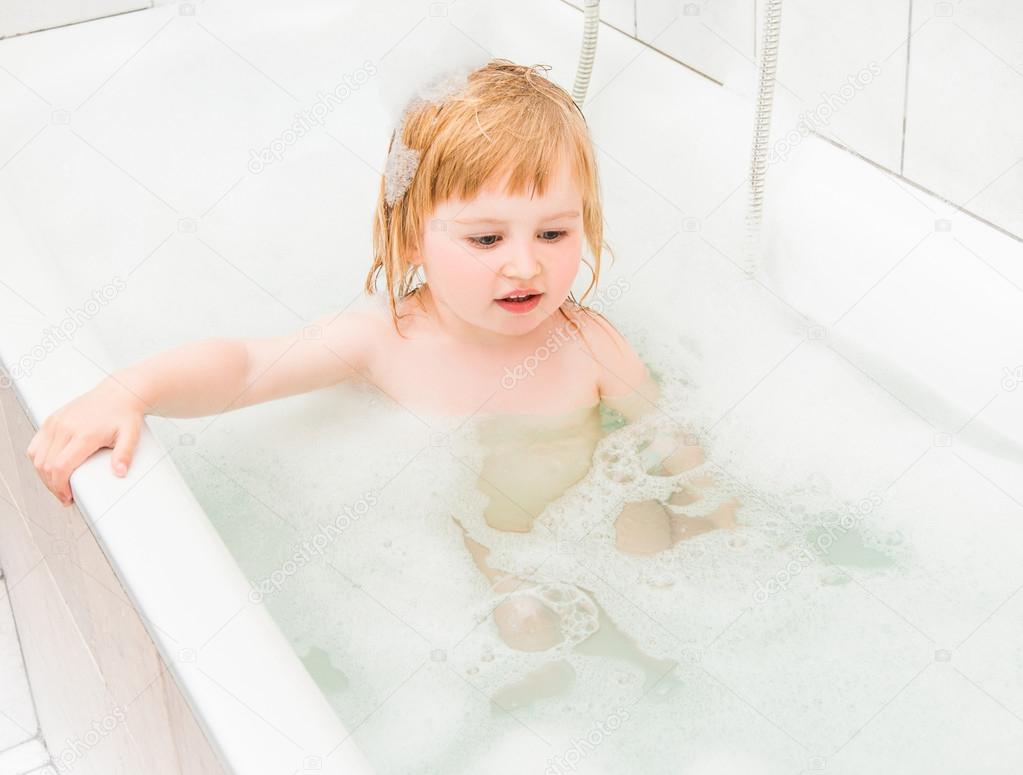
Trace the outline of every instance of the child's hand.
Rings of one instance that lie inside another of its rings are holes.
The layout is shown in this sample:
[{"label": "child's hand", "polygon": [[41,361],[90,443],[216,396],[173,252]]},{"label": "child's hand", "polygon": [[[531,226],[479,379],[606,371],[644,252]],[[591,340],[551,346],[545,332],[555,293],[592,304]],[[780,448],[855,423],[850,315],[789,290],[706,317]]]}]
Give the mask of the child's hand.
[{"label": "child's hand", "polygon": [[115,381],[107,379],[88,392],[74,399],[46,419],[31,441],[26,452],[47,488],[65,505],[70,505],[73,499],[69,482],[70,474],[98,449],[106,447],[114,449],[111,464],[116,475],[124,476],[130,464],[139,436],[145,413],[143,401]]}]

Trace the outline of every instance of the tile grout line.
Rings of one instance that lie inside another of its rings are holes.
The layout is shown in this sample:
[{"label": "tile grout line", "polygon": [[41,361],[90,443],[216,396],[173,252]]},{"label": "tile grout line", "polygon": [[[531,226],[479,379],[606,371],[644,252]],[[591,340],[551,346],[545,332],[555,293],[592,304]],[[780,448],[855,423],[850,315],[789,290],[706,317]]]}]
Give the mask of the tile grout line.
[{"label": "tile grout line", "polygon": [[6,754],[22,747],[28,746],[34,741],[38,740],[47,757],[47,761],[40,765],[34,766],[27,770],[23,770],[16,773],[10,773],[10,775],[36,775],[43,772],[48,768],[55,769],[55,765],[43,740],[39,732],[35,736],[3,750],[0,754]]},{"label": "tile grout line", "polygon": [[[4,595],[14,629],[15,641],[18,647],[22,670],[28,690],[31,707],[35,724],[35,736],[29,740],[38,739],[47,755],[49,762],[41,768],[35,768],[38,770],[53,765],[52,757],[43,735],[38,710],[31,679],[29,675],[25,658],[25,651],[21,639],[19,626],[14,613],[10,595],[6,582],[6,575],[0,577],[0,584],[3,588]],[[5,477],[0,473],[0,482],[17,509],[17,504],[10,486]],[[13,747],[5,750],[13,750]],[[22,744],[29,742],[25,740]]]},{"label": "tile grout line", "polygon": [[34,30],[30,30],[0,37],[0,41],[5,40],[9,40],[28,35],[47,32],[51,30],[60,29],[123,16],[128,14],[154,10],[157,6],[150,5],[148,6],[143,6],[100,16],[58,24]]},{"label": "tile grout line", "polygon": [[46,756],[46,762],[38,766],[13,775],[32,775],[43,771],[48,767],[52,768],[56,767],[42,733],[42,729],[35,711],[35,700],[28,679],[27,672],[24,668],[24,655],[20,645],[20,637],[17,633],[17,626],[15,622],[16,641],[19,647],[19,654],[22,658],[22,671],[29,686],[29,694],[35,720],[36,731],[33,736],[7,748],[0,752],[3,755],[31,745],[34,741],[38,741]]},{"label": "tile grout line", "polygon": [[[811,133],[866,162],[912,185],[919,190],[933,197],[981,223],[994,229],[1017,242],[1023,242],[1023,236],[1016,234],[1001,226],[929,189],[917,182],[904,176],[906,133],[908,122],[908,101],[910,52],[912,33],[912,12],[913,0],[908,0],[909,6],[908,13],[910,34],[907,39],[907,47],[899,167],[897,171],[884,166],[866,156],[858,150],[833,139],[813,129]],[[686,63],[638,37],[638,17],[634,16],[634,28],[636,32],[632,34],[602,19],[600,23],[632,39],[658,54],[719,86],[725,87],[724,83]],[[754,4],[754,58],[757,51],[757,39],[756,30],[758,21],[757,10],[760,0],[753,0]],[[576,10],[582,10],[571,0],[559,0]]]},{"label": "tile grout line", "polygon": [[6,579],[0,579],[3,595],[11,615],[11,620],[14,630],[14,642],[18,649],[18,655],[20,659],[20,671],[25,680],[29,696],[29,704],[31,708],[35,728],[32,736],[18,742],[0,751],[0,756],[29,745],[37,740],[47,755],[47,763],[23,772],[18,775],[29,775],[53,765],[52,757],[42,735],[42,731],[38,716],[34,695],[28,675],[24,654],[17,622],[14,617],[13,609],[10,604],[10,596],[7,589]]},{"label": "tile grout line", "polygon": [[906,54],[906,63],[904,83],[902,129],[900,156],[899,175],[904,176],[906,141],[906,132],[908,120],[908,93],[909,89],[911,60],[910,55],[913,32],[912,19],[913,4],[914,0],[908,0],[908,32],[906,40],[907,53]]},{"label": "tile grout line", "polygon": [[[601,18],[598,22],[623,35],[644,47],[645,49],[653,52],[683,67],[687,70],[703,78],[720,87],[725,87],[723,82],[672,55],[665,51],[638,37],[638,34],[631,33]],[[571,0],[559,0],[564,4],[581,13],[584,11]],[[634,28],[638,26],[634,17]]]},{"label": "tile grout line", "polygon": [[1010,231],[1005,227],[991,221],[971,210],[948,199],[936,192],[911,179],[906,177],[853,149],[829,137],[811,129],[811,134],[839,149],[852,155],[879,170],[907,184],[963,214],[1017,242],[1023,243],[1023,237]]}]

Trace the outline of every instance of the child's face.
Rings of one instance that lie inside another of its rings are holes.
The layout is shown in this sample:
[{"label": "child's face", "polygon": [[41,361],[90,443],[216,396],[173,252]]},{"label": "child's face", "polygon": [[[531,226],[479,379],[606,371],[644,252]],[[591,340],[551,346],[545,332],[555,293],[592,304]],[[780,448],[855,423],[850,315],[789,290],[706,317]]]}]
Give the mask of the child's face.
[{"label": "child's face", "polygon": [[[422,263],[440,321],[449,331],[471,341],[492,342],[502,337],[526,335],[555,313],[569,294],[581,261],[583,239],[582,198],[569,165],[563,162],[552,179],[544,196],[530,199],[527,193],[511,197],[504,190],[505,180],[491,182],[472,201],[450,200],[439,204],[424,228],[422,253],[416,252],[412,263]],[[525,303],[500,302],[509,295],[532,291],[537,297]]]}]

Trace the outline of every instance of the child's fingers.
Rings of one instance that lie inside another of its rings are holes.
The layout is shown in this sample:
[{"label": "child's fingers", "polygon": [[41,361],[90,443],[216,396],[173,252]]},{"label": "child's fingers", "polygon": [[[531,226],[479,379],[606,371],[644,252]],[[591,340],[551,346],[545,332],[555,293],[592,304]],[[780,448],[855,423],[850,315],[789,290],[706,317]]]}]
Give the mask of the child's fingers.
[{"label": "child's fingers", "polygon": [[48,486],[45,476],[42,469],[42,465],[45,459],[45,452],[49,445],[49,432],[41,428],[34,437],[30,446],[31,450],[28,454],[29,458],[39,477],[43,484]]},{"label": "child's fingers", "polygon": [[107,443],[93,434],[76,434],[47,422],[32,439],[26,452],[46,487],[63,503],[68,504],[73,500],[70,484],[70,475],[85,459],[102,446],[113,446],[112,465],[114,472],[121,476],[125,475],[130,464],[139,438],[141,427],[140,423],[129,422],[119,427],[114,434],[114,443]]},{"label": "child's fingers", "polygon": [[101,446],[94,437],[80,435],[72,438],[54,460],[54,477],[55,493],[63,502],[70,502],[72,498],[69,480],[72,472],[86,459]]},{"label": "child's fingers", "polygon": [[57,483],[59,472],[57,468],[57,459],[72,436],[69,432],[55,429],[51,437],[51,442],[46,450],[42,465],[41,472],[48,489],[59,497]]},{"label": "child's fingers", "polygon": [[49,445],[52,433],[50,428],[46,427],[40,427],[31,441],[27,450],[27,453],[34,466],[38,467],[45,459],[45,452]]},{"label": "child's fingers", "polygon": [[40,445],[43,432],[40,428],[33,436],[26,449],[26,455],[31,461],[34,457],[34,455]]},{"label": "child's fingers", "polygon": [[121,426],[118,431],[112,457],[112,466],[115,473],[121,476],[125,475],[131,462],[140,434],[141,424],[132,422]]}]

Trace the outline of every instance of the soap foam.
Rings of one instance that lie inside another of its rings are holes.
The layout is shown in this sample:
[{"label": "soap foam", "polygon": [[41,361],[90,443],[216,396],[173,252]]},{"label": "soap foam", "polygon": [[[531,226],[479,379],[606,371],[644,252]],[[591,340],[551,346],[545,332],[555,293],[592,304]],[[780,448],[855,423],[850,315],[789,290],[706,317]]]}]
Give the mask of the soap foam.
[{"label": "soap foam", "polygon": [[[854,677],[840,680],[804,659],[805,676],[785,676],[787,652],[812,645],[814,656],[844,648],[833,633],[870,645],[869,614],[877,605],[846,572],[889,578],[904,571],[913,551],[904,519],[898,532],[886,528],[885,505],[835,491],[831,461],[822,460],[818,477],[754,455],[741,427],[719,422],[721,391],[736,391],[674,333],[657,305],[623,305],[614,320],[655,372],[663,394],[659,410],[610,430],[597,444],[588,474],[546,507],[526,534],[495,530],[483,516],[488,500],[476,485],[487,451],[479,436],[479,423],[406,413],[368,387],[345,386],[301,401],[305,414],[282,401],[226,415],[204,436],[244,484],[298,526],[298,536],[281,526],[276,534],[289,548],[346,505],[375,492],[373,507],[263,601],[302,656],[325,655],[346,680],[321,683],[326,695],[381,772],[486,772],[522,771],[487,752],[527,730],[533,759],[547,761],[621,707],[634,717],[587,755],[584,771],[676,772],[687,763],[708,772],[725,771],[755,755],[717,731],[746,719],[760,772],[786,771],[792,752],[773,726],[708,677],[707,665],[742,676],[745,664],[758,667],[742,679],[765,705],[775,696],[793,697],[771,711],[791,727],[809,718],[825,739],[840,739],[861,715],[834,713],[843,698],[869,706],[874,685]],[[704,475],[713,481],[693,503],[670,510],[699,520],[733,497],[740,502],[735,530],[712,529],[648,557],[625,554],[616,547],[615,520],[628,501],[662,502]],[[492,613],[498,605],[515,598],[544,604],[559,624],[562,640],[546,651],[522,652],[505,644]],[[734,335],[728,357],[741,360],[791,326],[751,296],[740,303],[750,317],[763,316],[753,332],[734,322],[713,321],[689,334],[698,340]],[[708,460],[692,471],[667,476],[652,469],[648,446],[659,434],[694,435]],[[525,580],[516,591],[495,593],[465,548],[465,534],[489,548],[488,564]],[[238,539],[248,556],[240,559],[253,581],[272,572],[283,552],[266,542]],[[244,533],[210,486],[197,485],[221,531]],[[871,556],[869,570],[831,561],[839,541],[844,551]],[[590,649],[609,625],[625,637],[607,654]],[[871,675],[886,689],[901,665],[877,665]],[[784,450],[819,429],[802,427],[777,443]],[[820,690],[829,704],[805,704],[800,696]],[[188,478],[216,477],[199,463]],[[692,745],[680,750],[678,730],[685,727]],[[703,311],[696,305],[688,322],[697,324]]]}]

